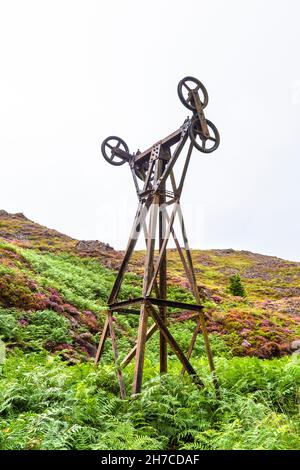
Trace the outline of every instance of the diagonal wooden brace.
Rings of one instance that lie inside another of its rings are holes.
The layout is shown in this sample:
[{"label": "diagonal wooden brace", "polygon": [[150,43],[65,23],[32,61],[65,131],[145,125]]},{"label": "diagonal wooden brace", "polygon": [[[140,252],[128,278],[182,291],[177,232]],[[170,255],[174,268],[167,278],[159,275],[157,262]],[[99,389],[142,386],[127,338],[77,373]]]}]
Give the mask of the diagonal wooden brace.
[{"label": "diagonal wooden brace", "polygon": [[114,354],[114,358],[116,366],[116,372],[119,384],[121,398],[124,399],[126,398],[126,392],[121,369],[119,365],[117,364],[119,356],[117,346],[115,334],[113,326],[112,312],[110,311],[109,311],[107,316],[111,339],[113,352]]},{"label": "diagonal wooden brace", "polygon": [[177,356],[180,361],[185,369],[191,376],[195,384],[200,387],[203,387],[204,385],[200,378],[198,377],[196,372],[186,357],[178,344],[168,329],[163,322],[159,314],[150,303],[151,302],[146,302],[145,306],[160,330],[170,345],[171,348]]},{"label": "diagonal wooden brace", "polygon": [[[135,357],[137,348],[137,343],[126,356],[121,363],[121,367],[124,368],[129,364],[134,357]],[[151,338],[156,331],[157,331],[158,327],[156,323],[153,323],[149,329],[147,330],[146,337],[146,341]]]}]

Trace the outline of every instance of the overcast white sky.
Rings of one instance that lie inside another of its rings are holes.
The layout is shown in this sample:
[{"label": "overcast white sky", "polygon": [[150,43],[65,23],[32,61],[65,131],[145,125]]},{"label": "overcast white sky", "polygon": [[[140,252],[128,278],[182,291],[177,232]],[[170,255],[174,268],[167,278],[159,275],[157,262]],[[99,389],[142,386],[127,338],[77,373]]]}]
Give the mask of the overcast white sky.
[{"label": "overcast white sky", "polygon": [[197,248],[232,248],[249,250],[300,261],[299,183],[300,79],[299,47],[300,43],[300,3],[296,0],[217,0],[173,1],[117,0],[104,1],[48,0],[28,1],[0,0],[0,147],[1,169],[0,207],[10,212],[23,212],[31,219],[80,239],[97,239],[108,242],[117,248],[125,248],[136,205],[136,197],[128,166],[112,167],[100,155],[100,142],[110,134],[120,135],[128,144],[131,151],[143,150],[181,125],[188,113],[177,97],[177,82],[186,75],[196,76],[206,85],[210,99],[205,115],[216,124],[221,134],[221,146],[210,157],[194,151],[182,200],[191,246]]}]

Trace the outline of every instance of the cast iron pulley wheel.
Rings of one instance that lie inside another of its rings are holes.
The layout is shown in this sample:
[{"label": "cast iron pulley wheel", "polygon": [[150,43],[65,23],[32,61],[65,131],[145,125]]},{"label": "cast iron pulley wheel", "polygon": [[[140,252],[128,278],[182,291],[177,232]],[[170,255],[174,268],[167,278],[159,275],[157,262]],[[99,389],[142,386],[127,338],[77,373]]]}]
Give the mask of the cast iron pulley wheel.
[{"label": "cast iron pulley wheel", "polygon": [[206,153],[210,153],[214,151],[218,148],[220,141],[220,136],[218,131],[215,125],[211,121],[207,120],[206,121],[209,132],[209,137],[205,136],[201,128],[199,120],[197,118],[193,120],[189,129],[189,135],[194,146],[200,151]]},{"label": "cast iron pulley wheel", "polygon": [[184,105],[190,110],[195,111],[196,109],[192,95],[192,91],[198,92],[201,103],[203,108],[207,107],[208,101],[208,94],[206,89],[202,83],[198,79],[189,76],[184,78],[178,83],[178,87],[177,89],[179,98]]},{"label": "cast iron pulley wheel", "polygon": [[128,145],[120,138],[116,136],[109,136],[102,142],[101,149],[102,154],[106,161],[113,165],[118,166],[122,165],[128,160],[122,156],[122,151],[129,153]]}]

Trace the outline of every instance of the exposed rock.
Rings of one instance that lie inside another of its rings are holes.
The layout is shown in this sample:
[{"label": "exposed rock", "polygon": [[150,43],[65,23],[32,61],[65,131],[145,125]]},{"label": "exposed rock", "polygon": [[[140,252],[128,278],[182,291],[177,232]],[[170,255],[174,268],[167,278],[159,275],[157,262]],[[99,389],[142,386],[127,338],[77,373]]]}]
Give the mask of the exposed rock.
[{"label": "exposed rock", "polygon": [[82,333],[78,336],[83,340],[88,341],[92,341],[93,343],[93,336],[92,334],[88,332],[83,332],[85,333]]},{"label": "exposed rock", "polygon": [[82,338],[82,335],[79,336],[74,338],[74,341],[81,347],[82,351],[86,352],[89,356],[94,357],[96,354],[97,349],[95,345],[94,345]]},{"label": "exposed rock", "polygon": [[15,213],[14,216],[25,220],[28,220],[26,216],[22,213],[21,212],[19,213]]},{"label": "exposed rock", "polygon": [[[220,302],[221,302],[222,299],[217,295],[216,290],[217,289],[211,289],[206,286],[202,285],[197,285],[200,296],[202,300],[211,300],[217,303]],[[215,300],[215,297],[217,297],[217,300]]]},{"label": "exposed rock", "polygon": [[9,213],[8,212],[4,210],[0,210],[0,217],[13,218],[13,219],[15,218],[22,219],[28,221],[27,217],[22,213],[21,212],[13,214]]},{"label": "exposed rock", "polygon": [[84,241],[86,240],[82,240],[77,243],[75,247],[77,251],[85,251],[89,252],[102,251],[111,251],[115,250],[107,243],[104,243],[97,240],[90,240]]},{"label": "exposed rock", "polygon": [[24,241],[22,240],[28,240],[28,235],[21,232],[15,234],[15,239],[18,240]]},{"label": "exposed rock", "polygon": [[251,332],[251,330],[247,328],[243,328],[240,333],[242,337],[247,337]]},{"label": "exposed rock", "polygon": [[229,255],[236,252],[234,251],[236,250],[234,250],[230,248],[226,249],[216,249],[212,250],[214,254],[218,256]]},{"label": "exposed rock", "polygon": [[300,349],[300,339],[298,340],[294,340],[291,344],[291,348],[294,352],[295,351]]}]

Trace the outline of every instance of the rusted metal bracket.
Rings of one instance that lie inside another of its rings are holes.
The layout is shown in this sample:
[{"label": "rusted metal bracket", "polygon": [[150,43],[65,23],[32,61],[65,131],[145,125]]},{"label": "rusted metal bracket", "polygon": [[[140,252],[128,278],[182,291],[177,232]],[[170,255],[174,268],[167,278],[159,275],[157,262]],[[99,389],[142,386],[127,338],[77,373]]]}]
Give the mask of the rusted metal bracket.
[{"label": "rusted metal bracket", "polygon": [[202,106],[198,93],[193,90],[191,92],[193,100],[195,104],[196,109],[198,118],[200,122],[201,128],[204,135],[204,136],[208,137],[210,136],[208,128],[207,123],[203,110]]}]

